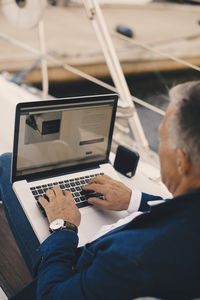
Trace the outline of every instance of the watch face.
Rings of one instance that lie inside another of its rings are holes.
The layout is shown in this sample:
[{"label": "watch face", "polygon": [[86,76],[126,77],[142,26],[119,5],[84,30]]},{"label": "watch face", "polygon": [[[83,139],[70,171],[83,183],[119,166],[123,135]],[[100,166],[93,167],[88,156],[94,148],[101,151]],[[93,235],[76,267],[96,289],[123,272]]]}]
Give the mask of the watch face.
[{"label": "watch face", "polygon": [[56,230],[62,227],[63,227],[64,223],[64,220],[62,219],[56,219],[50,223],[50,229],[52,230]]}]

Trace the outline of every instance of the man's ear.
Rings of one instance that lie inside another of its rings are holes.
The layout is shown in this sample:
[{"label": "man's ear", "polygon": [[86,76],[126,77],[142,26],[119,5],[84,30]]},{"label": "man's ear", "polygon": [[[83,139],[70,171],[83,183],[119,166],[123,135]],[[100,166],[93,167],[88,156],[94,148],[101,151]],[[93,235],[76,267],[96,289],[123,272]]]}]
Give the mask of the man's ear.
[{"label": "man's ear", "polygon": [[188,173],[190,169],[191,165],[191,164],[188,159],[184,152],[183,153],[182,149],[178,148],[177,151],[176,155],[177,157],[177,167],[178,171],[181,176],[187,176]]}]

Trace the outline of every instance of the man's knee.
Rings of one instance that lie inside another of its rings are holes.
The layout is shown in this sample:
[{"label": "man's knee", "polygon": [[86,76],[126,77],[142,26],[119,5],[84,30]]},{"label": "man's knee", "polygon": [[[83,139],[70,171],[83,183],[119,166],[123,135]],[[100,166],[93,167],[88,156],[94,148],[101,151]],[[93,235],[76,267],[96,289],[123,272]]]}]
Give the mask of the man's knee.
[{"label": "man's knee", "polygon": [[10,177],[11,169],[11,164],[12,154],[10,153],[5,153],[1,155],[0,156],[0,183],[2,182],[4,175],[6,179],[6,177]]},{"label": "man's knee", "polygon": [[0,164],[1,162],[1,161],[6,162],[6,161],[10,163],[11,162],[12,154],[13,153],[7,152],[9,153],[4,153],[1,155],[0,156]]}]

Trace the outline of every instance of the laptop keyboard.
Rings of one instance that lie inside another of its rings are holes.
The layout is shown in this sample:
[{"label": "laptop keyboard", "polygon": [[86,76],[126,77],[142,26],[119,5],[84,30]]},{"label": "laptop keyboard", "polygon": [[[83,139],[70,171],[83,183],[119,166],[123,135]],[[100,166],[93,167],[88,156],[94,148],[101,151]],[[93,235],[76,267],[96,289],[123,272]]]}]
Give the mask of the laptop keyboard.
[{"label": "laptop keyboard", "polygon": [[43,208],[38,201],[38,198],[41,196],[47,199],[48,199],[45,193],[49,189],[50,189],[55,186],[59,186],[63,191],[67,190],[71,192],[75,202],[76,206],[79,208],[85,207],[90,205],[92,205],[88,203],[87,199],[91,197],[97,197],[101,199],[104,199],[103,195],[95,192],[93,191],[86,191],[82,190],[82,186],[86,185],[93,177],[101,175],[104,175],[104,173],[98,173],[100,174],[89,175],[71,179],[67,180],[60,181],[52,183],[49,183],[42,185],[30,187],[30,189],[38,204],[44,215],[46,216],[46,214]]}]

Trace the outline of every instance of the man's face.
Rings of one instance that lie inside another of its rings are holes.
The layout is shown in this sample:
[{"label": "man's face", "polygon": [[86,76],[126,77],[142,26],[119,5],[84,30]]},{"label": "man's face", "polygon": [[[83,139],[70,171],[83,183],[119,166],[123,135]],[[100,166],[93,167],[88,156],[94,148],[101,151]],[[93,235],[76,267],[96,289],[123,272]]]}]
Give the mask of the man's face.
[{"label": "man's face", "polygon": [[159,150],[159,155],[161,171],[161,177],[163,182],[171,193],[173,194],[180,180],[180,175],[177,170],[176,151],[178,150],[172,148],[171,144],[170,146],[169,133],[170,117],[173,112],[175,108],[173,103],[171,103],[168,107],[166,114],[159,128],[159,135],[160,139]]}]

